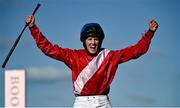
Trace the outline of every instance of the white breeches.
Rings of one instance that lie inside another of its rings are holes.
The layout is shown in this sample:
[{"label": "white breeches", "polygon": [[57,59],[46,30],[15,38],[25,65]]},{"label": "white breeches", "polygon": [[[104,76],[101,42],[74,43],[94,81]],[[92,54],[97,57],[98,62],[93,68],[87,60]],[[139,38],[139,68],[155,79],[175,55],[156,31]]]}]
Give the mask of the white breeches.
[{"label": "white breeches", "polygon": [[107,95],[96,95],[92,96],[76,96],[74,104],[74,108],[110,108],[112,107],[108,97]]}]

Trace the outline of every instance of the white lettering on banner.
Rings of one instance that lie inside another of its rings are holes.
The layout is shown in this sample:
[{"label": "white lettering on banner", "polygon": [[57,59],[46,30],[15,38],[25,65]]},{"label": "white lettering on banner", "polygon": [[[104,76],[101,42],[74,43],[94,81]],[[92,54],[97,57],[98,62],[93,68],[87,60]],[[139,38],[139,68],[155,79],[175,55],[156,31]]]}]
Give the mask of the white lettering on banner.
[{"label": "white lettering on banner", "polygon": [[92,59],[88,64],[82,71],[78,76],[76,80],[75,82],[74,80],[74,85],[75,91],[74,89],[75,94],[80,94],[84,86],[87,82],[95,73],[101,65],[104,60],[108,54],[109,52],[109,50],[107,49],[102,50],[94,59],[93,57],[93,61]]},{"label": "white lettering on banner", "polygon": [[6,70],[5,73],[5,107],[8,108],[25,108],[25,71],[23,70]]}]

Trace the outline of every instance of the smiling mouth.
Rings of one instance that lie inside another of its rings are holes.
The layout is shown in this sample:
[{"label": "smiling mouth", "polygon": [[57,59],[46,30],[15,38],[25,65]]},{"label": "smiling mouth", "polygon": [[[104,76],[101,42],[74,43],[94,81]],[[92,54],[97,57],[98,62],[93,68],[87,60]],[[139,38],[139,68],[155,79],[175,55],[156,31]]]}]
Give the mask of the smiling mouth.
[{"label": "smiling mouth", "polygon": [[89,47],[90,49],[94,51],[95,49],[96,51],[97,47],[96,45],[93,45]]},{"label": "smiling mouth", "polygon": [[91,49],[96,49],[96,46],[90,46]]}]

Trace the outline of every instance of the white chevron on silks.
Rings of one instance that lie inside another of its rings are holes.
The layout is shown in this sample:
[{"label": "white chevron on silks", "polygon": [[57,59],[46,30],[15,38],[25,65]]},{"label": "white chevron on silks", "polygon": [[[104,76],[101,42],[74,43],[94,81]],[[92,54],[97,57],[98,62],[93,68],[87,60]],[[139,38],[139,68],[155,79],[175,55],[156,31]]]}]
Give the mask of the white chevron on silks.
[{"label": "white chevron on silks", "polygon": [[74,90],[75,88],[74,93],[76,94],[80,94],[84,86],[88,81],[95,73],[99,68],[106,57],[110,51],[111,50],[105,49],[103,49],[96,57],[91,60],[88,64],[82,71],[78,76],[76,80],[75,82],[74,80]]}]

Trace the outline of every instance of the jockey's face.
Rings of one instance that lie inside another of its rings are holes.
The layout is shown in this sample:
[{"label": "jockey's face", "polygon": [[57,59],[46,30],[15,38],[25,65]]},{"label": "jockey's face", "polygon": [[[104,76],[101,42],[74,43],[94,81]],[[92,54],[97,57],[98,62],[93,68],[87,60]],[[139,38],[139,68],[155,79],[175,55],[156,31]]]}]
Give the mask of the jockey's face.
[{"label": "jockey's face", "polygon": [[85,44],[87,49],[89,53],[93,55],[97,54],[98,50],[99,50],[101,45],[100,46],[100,41],[98,37],[89,37],[85,40]]}]

